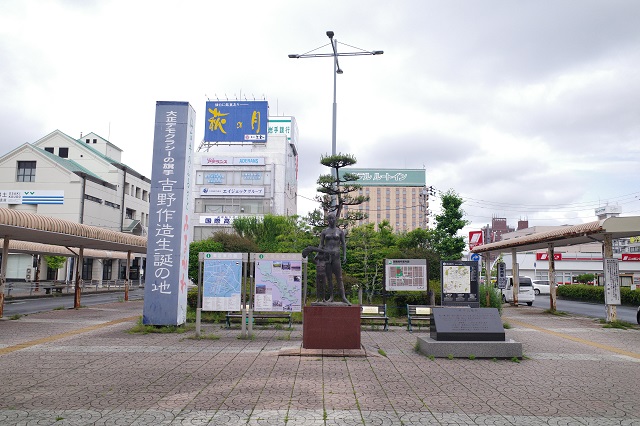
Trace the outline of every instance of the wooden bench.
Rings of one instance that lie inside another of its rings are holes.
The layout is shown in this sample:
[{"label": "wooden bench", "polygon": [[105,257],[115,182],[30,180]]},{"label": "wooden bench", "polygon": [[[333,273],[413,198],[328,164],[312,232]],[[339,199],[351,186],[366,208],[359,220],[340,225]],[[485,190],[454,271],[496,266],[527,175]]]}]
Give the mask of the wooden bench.
[{"label": "wooden bench", "polygon": [[[293,327],[292,326],[292,312],[253,312],[252,317],[255,323],[255,319],[287,319],[288,321],[289,328]],[[227,328],[230,328],[232,319],[238,319],[242,322],[242,312],[232,311],[226,313],[226,322]],[[245,314],[248,319],[248,312]]]},{"label": "wooden bench", "polygon": [[388,321],[389,319],[387,315],[386,304],[382,305],[376,305],[372,306],[364,305],[361,306],[361,324],[363,320],[367,322],[372,321],[384,321],[384,331],[388,331]]},{"label": "wooden bench", "polygon": [[427,325],[430,325],[431,319],[431,307],[427,305],[411,305],[407,304],[407,330],[412,333],[412,326],[415,321],[427,321]]}]

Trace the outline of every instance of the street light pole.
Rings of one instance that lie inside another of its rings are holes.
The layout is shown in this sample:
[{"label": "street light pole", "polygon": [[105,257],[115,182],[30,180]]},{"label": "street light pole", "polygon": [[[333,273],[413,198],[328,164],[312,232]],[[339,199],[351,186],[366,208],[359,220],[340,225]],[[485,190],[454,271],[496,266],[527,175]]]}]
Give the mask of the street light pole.
[{"label": "street light pole", "polygon": [[[337,47],[338,43],[334,36],[334,31],[327,31],[326,34],[329,38],[332,49],[332,53],[311,53],[326,46],[325,45],[303,54],[289,54],[288,57],[293,59],[323,57],[333,57],[333,77],[334,81],[333,88],[332,130],[332,156],[336,156],[337,152],[337,93],[337,75],[343,73],[343,70],[340,68],[338,58],[340,56],[352,56],[375,55],[380,55],[384,53],[382,50],[374,51],[370,51],[358,48],[360,51],[352,52],[338,53]],[[337,181],[337,170],[332,170],[332,175],[335,181]],[[336,201],[336,196],[332,194],[332,207],[335,207]]]},{"label": "street light pole", "polygon": [[334,61],[333,68],[334,86],[333,91],[332,144],[332,155],[336,155],[336,142],[337,100],[337,74],[342,74],[343,70],[339,67],[338,57],[345,56],[382,55],[384,52],[380,50],[374,51],[370,51],[358,48],[360,50],[353,52],[349,52],[339,53],[337,48],[338,44],[337,39],[334,38],[334,31],[327,31],[326,34],[329,38],[332,49],[332,53],[311,53],[326,46],[325,45],[303,54],[289,54],[288,57],[294,59],[324,57],[333,57]]}]

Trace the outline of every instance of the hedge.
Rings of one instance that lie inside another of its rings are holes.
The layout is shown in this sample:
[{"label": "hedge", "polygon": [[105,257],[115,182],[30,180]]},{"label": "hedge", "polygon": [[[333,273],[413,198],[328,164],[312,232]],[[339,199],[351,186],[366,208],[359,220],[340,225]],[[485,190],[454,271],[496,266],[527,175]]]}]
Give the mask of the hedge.
[{"label": "hedge", "polygon": [[[561,285],[557,287],[557,296],[564,299],[588,302],[600,303],[604,304],[604,287],[602,286],[573,284],[569,285]],[[640,289],[632,290],[628,287],[620,287],[621,297],[621,303],[624,305],[636,306],[640,305]]]}]

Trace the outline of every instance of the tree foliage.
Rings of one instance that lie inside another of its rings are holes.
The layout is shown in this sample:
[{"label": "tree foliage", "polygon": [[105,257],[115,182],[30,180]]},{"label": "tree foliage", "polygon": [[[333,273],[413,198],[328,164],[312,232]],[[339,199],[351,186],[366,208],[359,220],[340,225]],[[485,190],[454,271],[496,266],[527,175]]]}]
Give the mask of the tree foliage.
[{"label": "tree foliage", "polygon": [[[366,218],[364,213],[356,211],[349,211],[347,215],[342,215],[344,206],[355,205],[361,204],[369,200],[369,196],[359,195],[354,195],[362,186],[357,184],[358,176],[352,173],[345,173],[340,177],[340,169],[356,164],[357,161],[353,155],[340,153],[336,155],[326,156],[321,157],[321,164],[331,169],[332,173],[320,176],[317,181],[318,186],[317,190],[321,195],[316,196],[316,199],[321,205],[322,210],[326,213],[334,212],[339,221],[339,226],[344,227],[359,220]],[[335,204],[332,202],[335,197]]]},{"label": "tree foliage", "polygon": [[464,212],[461,208],[463,201],[453,190],[449,191],[441,195],[441,199],[442,213],[436,216],[436,226],[433,232],[432,246],[440,255],[443,260],[459,260],[465,248],[465,242],[464,237],[456,235],[460,230],[469,223],[464,217]]},{"label": "tree foliage", "polygon": [[48,267],[54,270],[57,270],[61,268],[64,264],[67,258],[68,257],[62,256],[52,256],[46,255],[44,256]]}]

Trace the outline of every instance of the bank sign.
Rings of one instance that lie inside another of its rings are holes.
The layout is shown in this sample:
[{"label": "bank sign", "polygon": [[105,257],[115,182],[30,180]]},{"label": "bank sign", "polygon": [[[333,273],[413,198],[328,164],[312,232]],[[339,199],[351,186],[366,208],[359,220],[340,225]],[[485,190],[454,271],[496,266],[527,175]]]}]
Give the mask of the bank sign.
[{"label": "bank sign", "polygon": [[360,178],[354,183],[364,186],[396,186],[423,187],[426,185],[425,174],[425,170],[421,169],[369,169],[341,168],[339,171],[339,177],[342,179],[345,173],[355,174]]},{"label": "bank sign", "polygon": [[248,143],[266,143],[268,130],[268,101],[210,101],[206,103],[205,128],[204,141],[209,142]]}]

